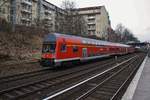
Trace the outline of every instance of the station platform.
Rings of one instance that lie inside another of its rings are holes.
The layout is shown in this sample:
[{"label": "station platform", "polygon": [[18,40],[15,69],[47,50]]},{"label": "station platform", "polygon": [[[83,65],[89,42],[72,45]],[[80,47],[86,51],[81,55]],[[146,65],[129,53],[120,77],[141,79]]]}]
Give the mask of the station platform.
[{"label": "station platform", "polygon": [[122,98],[122,100],[150,100],[150,57],[147,56],[140,67],[137,73],[130,84],[126,92]]}]

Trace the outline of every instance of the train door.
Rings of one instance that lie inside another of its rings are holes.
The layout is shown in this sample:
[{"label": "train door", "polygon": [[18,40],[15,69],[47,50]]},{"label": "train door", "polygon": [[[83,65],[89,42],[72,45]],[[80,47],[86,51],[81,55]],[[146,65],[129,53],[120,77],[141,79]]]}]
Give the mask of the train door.
[{"label": "train door", "polygon": [[87,57],[87,48],[82,48],[82,57]]},{"label": "train door", "polygon": [[128,52],[128,48],[126,48],[126,55]]}]

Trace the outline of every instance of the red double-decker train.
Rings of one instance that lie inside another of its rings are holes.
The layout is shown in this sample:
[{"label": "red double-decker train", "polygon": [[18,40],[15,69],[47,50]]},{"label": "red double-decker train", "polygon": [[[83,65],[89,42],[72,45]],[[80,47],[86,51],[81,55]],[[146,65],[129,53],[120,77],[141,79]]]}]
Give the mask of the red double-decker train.
[{"label": "red double-decker train", "polygon": [[60,66],[62,63],[67,62],[79,61],[80,62],[89,60],[94,59],[105,57],[113,55],[121,55],[131,53],[132,53],[136,50],[132,47],[131,47],[128,45],[117,43],[115,43],[104,41],[93,39],[85,38],[77,36],[61,34],[57,33],[52,33],[54,34],[49,34],[45,37],[43,42],[42,53],[41,64],[46,66],[49,65]]}]

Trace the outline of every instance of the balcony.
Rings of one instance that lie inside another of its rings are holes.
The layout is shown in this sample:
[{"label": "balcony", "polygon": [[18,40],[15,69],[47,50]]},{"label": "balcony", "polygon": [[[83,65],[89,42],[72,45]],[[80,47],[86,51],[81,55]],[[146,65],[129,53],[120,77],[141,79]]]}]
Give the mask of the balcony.
[{"label": "balcony", "polygon": [[30,9],[22,8],[21,11],[27,13],[31,14],[32,12],[32,10]]},{"label": "balcony", "polygon": [[97,29],[95,28],[88,28],[88,31],[95,31]]},{"label": "balcony", "polygon": [[32,1],[37,2],[39,0],[34,0]]},{"label": "balcony", "polygon": [[94,19],[93,20],[96,18],[93,16],[88,17],[89,21],[90,20]]},{"label": "balcony", "polygon": [[52,12],[49,10],[45,10],[45,13],[51,14]]},{"label": "balcony", "polygon": [[89,22],[86,24],[91,25],[95,25],[97,23],[93,22]]},{"label": "balcony", "polygon": [[21,20],[29,22],[31,22],[31,18],[27,17],[21,17]]},{"label": "balcony", "polygon": [[51,17],[45,16],[44,19],[47,20],[51,21],[53,19]]},{"label": "balcony", "polygon": [[53,27],[53,24],[51,23],[45,23],[45,26],[49,27]]},{"label": "balcony", "polygon": [[32,4],[32,0],[31,1],[31,2],[27,0],[21,0],[22,5],[23,4],[26,4],[31,6]]}]

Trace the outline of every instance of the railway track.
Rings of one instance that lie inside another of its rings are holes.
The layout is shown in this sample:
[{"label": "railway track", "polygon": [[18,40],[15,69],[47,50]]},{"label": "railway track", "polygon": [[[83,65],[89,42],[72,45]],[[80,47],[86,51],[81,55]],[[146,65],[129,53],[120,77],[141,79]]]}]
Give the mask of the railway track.
[{"label": "railway track", "polygon": [[[14,81],[22,79],[26,79],[27,78],[37,76],[48,73],[52,73],[50,72],[51,68],[43,68],[43,69],[30,72],[18,74],[8,76],[0,77],[0,84],[3,83]],[[110,61],[109,59],[108,62]],[[103,62],[102,61],[102,63],[103,63]]]},{"label": "railway track", "polygon": [[30,77],[31,77],[44,74],[49,72],[49,69],[51,68],[43,68],[43,69],[30,72],[24,73],[13,75],[2,77],[0,77],[0,84],[12,81],[23,79]]},{"label": "railway track", "polygon": [[[14,81],[22,79],[27,79],[27,78],[36,76],[48,73],[50,73],[50,68],[43,68],[43,69],[30,72],[24,73],[13,75],[2,77],[0,77],[0,84],[12,81]],[[112,61],[112,59],[110,59],[106,61],[101,61],[102,64],[105,63]],[[125,57],[121,59],[124,59],[128,57],[128,56]]]},{"label": "railway track", "polygon": [[[110,68],[111,66],[115,64],[115,62],[111,60],[107,60],[110,62],[112,63],[110,63],[106,62],[102,64],[103,63],[97,63],[93,65],[92,63],[90,66],[90,68],[94,67],[95,68],[91,69],[87,68],[86,67],[81,70],[82,69],[78,70],[70,71],[70,73],[65,74],[64,73],[67,73],[64,71],[63,75],[62,73],[61,75],[56,75],[56,77],[47,77],[47,78],[33,81],[33,79],[31,82],[27,82],[23,84],[16,86],[15,86],[1,90],[0,93],[0,98],[5,99],[15,99],[24,97],[32,94],[35,93],[35,95],[42,95],[41,91],[43,91],[45,89],[50,88],[48,89],[52,91],[57,90],[59,90],[60,87],[64,85],[64,87],[69,86],[67,85],[66,84],[75,83],[76,81],[81,79],[82,77],[83,79],[87,78],[87,74],[89,78],[91,76],[92,76],[97,73],[101,70],[102,71],[106,70],[106,68]],[[122,57],[122,60],[128,58],[126,57]],[[97,65],[101,65],[101,67],[95,67],[93,66],[99,66]],[[60,86],[56,87],[56,86],[60,84]],[[69,80],[72,80],[70,83]],[[38,98],[40,98],[39,96]],[[118,62],[119,64],[119,61]],[[65,83],[65,86],[64,84]]]},{"label": "railway track", "polygon": [[58,92],[51,94],[46,98],[44,100],[82,100],[121,100],[121,98],[127,87],[134,76],[139,67],[143,60],[145,56],[141,55],[140,55],[133,57],[130,59],[121,64],[118,65],[103,72],[91,77],[87,79],[62,90]]},{"label": "railway track", "polygon": [[[54,70],[50,70],[50,68],[44,68],[44,69],[31,72],[24,73],[20,74],[13,75],[11,76],[1,77],[0,80],[0,84],[3,84],[15,81],[20,80],[27,79],[33,77],[38,77],[39,76],[48,74],[49,76],[53,76],[49,73],[54,73],[55,71]],[[113,59],[109,59],[105,61],[101,61],[100,63],[98,61],[97,64],[98,64],[102,63],[100,64],[102,64],[113,61],[115,59],[111,60]],[[83,69],[83,70],[88,69],[88,67],[84,68]],[[125,57],[121,59],[124,59],[128,57],[128,56]],[[82,70],[81,68],[80,70]],[[78,69],[77,71],[79,71]]]}]

